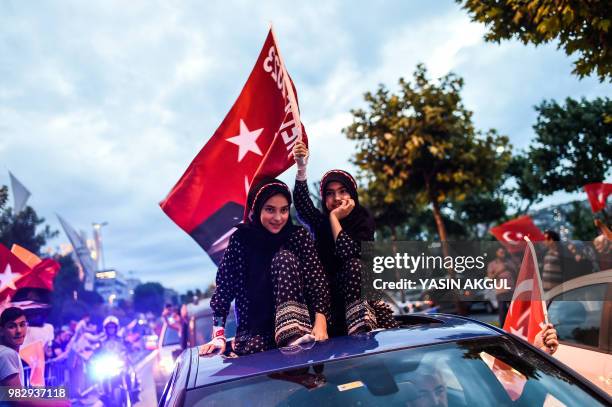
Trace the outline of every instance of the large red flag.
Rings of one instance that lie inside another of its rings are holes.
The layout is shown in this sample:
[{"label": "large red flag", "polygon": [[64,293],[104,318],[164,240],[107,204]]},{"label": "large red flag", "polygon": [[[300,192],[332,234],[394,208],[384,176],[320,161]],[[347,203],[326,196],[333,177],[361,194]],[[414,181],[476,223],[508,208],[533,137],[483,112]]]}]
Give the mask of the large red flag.
[{"label": "large red flag", "polygon": [[532,241],[544,241],[544,234],[533,222],[532,218],[528,216],[522,216],[490,229],[490,233],[494,235],[510,252],[514,253],[519,252],[525,249],[525,242],[524,237],[526,236]]},{"label": "large red flag", "polygon": [[273,33],[270,29],[262,50],[252,71],[237,100],[217,130],[191,163],[183,175],[160,205],[162,209],[177,225],[191,236],[211,257],[218,265],[233,227],[242,220],[248,190],[256,178],[263,176],[277,176],[293,164],[292,148],[299,136],[308,141],[300,120],[295,89],[280,57]]},{"label": "large red flag", "polygon": [[587,194],[593,213],[596,213],[604,209],[605,209],[607,197],[612,193],[612,184],[606,183],[592,183],[584,185],[584,189]]},{"label": "large red flag", "polygon": [[542,285],[539,273],[535,251],[531,242],[528,242],[523,259],[517,280],[513,296],[503,328],[506,331],[521,337],[534,345],[536,337],[543,329],[547,321],[546,305],[543,300],[542,291]]}]

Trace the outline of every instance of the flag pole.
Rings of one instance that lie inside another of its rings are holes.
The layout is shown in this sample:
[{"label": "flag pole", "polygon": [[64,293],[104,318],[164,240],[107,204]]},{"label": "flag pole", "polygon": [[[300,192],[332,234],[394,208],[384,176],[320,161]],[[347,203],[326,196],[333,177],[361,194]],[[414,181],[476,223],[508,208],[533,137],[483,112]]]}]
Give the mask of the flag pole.
[{"label": "flag pole", "polygon": [[539,270],[539,267],[535,250],[534,246],[532,242],[528,236],[524,236],[524,240],[526,241],[532,256],[534,262],[535,270],[535,275],[537,279],[538,286],[540,298],[542,303],[543,312],[546,324],[549,324],[546,302],[544,299],[543,287],[541,278]]},{"label": "flag pole", "polygon": [[294,91],[285,66],[284,60],[281,54],[279,45],[275,35],[273,27],[270,21],[270,31],[272,34],[273,39],[276,46],[276,50],[281,64],[281,68],[283,76],[283,80],[285,88],[286,88],[291,110],[296,127],[298,132],[297,141],[302,141],[302,126],[298,107],[297,102]]}]

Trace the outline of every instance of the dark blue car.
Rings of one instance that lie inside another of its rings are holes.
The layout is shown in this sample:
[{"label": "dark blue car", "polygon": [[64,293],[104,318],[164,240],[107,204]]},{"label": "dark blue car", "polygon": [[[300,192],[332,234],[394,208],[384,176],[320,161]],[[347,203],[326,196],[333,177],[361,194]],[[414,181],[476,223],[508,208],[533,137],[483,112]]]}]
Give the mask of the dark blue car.
[{"label": "dark blue car", "polygon": [[568,367],[516,337],[483,323],[466,318],[439,314],[426,315],[403,315],[401,328],[347,337],[341,337],[291,348],[278,349],[242,357],[218,356],[199,357],[197,348],[186,349],[180,358],[160,401],[160,406],[307,406],[312,407],[335,406],[403,406],[415,407],[478,406],[611,406],[611,398]]}]

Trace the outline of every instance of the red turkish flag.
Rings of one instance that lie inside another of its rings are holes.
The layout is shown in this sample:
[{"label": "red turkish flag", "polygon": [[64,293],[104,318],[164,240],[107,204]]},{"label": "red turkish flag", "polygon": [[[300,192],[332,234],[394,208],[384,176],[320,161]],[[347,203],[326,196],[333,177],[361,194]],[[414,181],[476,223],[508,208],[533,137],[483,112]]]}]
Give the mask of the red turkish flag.
[{"label": "red turkish flag", "polygon": [[506,248],[510,252],[515,253],[524,250],[525,246],[525,242],[524,237],[526,236],[532,241],[544,241],[544,234],[533,222],[532,218],[528,216],[522,216],[490,229],[490,233],[494,235]]},{"label": "red turkish flag", "polygon": [[534,345],[536,337],[544,328],[547,321],[546,312],[546,306],[543,300],[542,289],[542,285],[532,243],[529,243],[525,250],[525,252],[517,280],[513,296],[503,328],[506,331],[521,337]]},{"label": "red turkish flag", "polygon": [[607,198],[612,192],[612,184],[606,183],[591,183],[583,186],[584,189],[587,194],[593,213],[596,213],[606,208],[606,202]]},{"label": "red turkish flag", "polygon": [[16,282],[25,275],[32,271],[31,269],[9,250],[0,243],[0,300],[5,299],[10,294],[14,293],[18,289]]},{"label": "red turkish flag", "polygon": [[45,369],[45,361],[44,344],[39,340],[22,347],[19,350],[19,355],[30,367],[30,385],[32,386],[41,387],[45,385],[44,373]]},{"label": "red turkish flag", "polygon": [[14,254],[5,247],[0,244],[0,301],[4,301],[8,297],[12,297],[19,288],[42,288],[48,290],[53,290],[53,281],[60,268],[60,264],[51,259],[45,259],[38,263],[31,269]]},{"label": "red turkish flag", "polygon": [[300,134],[307,143],[306,135],[300,120],[295,89],[281,59],[272,30],[270,30],[258,59],[240,95],[217,130],[191,163],[183,175],[160,205],[162,209],[179,227],[192,236],[201,247],[205,249],[215,262],[219,262],[233,227],[242,220],[248,189],[255,179],[265,175],[275,177],[293,165],[292,148]]}]

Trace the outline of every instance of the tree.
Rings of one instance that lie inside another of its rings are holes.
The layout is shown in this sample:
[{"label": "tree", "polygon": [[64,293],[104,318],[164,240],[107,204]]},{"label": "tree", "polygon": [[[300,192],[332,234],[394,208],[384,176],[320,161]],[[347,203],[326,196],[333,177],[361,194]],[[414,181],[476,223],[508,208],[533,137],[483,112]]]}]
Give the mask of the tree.
[{"label": "tree", "polygon": [[611,171],[612,153],[612,100],[598,98],[590,102],[583,98],[580,102],[567,97],[564,107],[553,101],[543,101],[540,105],[535,107],[539,114],[536,123],[533,127],[537,135],[530,145],[523,159],[526,163],[524,183],[532,190],[545,196],[561,190],[572,192],[580,190],[587,183],[604,181]]},{"label": "tree", "polygon": [[82,282],[79,277],[79,269],[70,253],[69,255],[55,257],[61,267],[54,280],[54,289],[52,293],[51,303],[52,307],[51,316],[51,320],[58,325],[69,321],[72,319],[79,319],[85,313],[93,314],[93,308],[104,301],[97,293],[89,294],[84,290]]},{"label": "tree", "polygon": [[452,207],[455,213],[454,220],[464,227],[466,238],[475,239],[481,239],[492,238],[488,232],[492,225],[501,221],[506,217],[508,206],[501,193],[486,193],[472,194],[466,197],[466,199],[452,204]]},{"label": "tree", "polygon": [[594,217],[588,203],[584,201],[573,201],[571,204],[571,209],[564,215],[572,227],[571,236],[573,240],[590,241],[596,237],[599,233],[599,231],[594,224]]},{"label": "tree", "polygon": [[473,21],[485,23],[489,31],[485,36],[485,41],[496,42],[515,38],[526,44],[531,43],[538,46],[558,39],[558,49],[563,48],[568,56],[576,53],[578,57],[574,62],[574,73],[581,78],[595,71],[601,81],[612,80],[612,38],[610,5],[607,1],[523,0],[489,1],[477,0],[456,0],[467,11]]},{"label": "tree", "polygon": [[385,201],[386,189],[384,184],[369,183],[369,189],[359,191],[360,200],[360,204],[368,208],[372,214],[375,220],[378,232],[377,238],[384,241],[387,233],[392,241],[398,240],[398,233],[401,234],[401,226],[406,223],[411,215],[417,212],[417,208],[413,205],[409,207],[402,205],[409,200],[405,199],[398,199],[389,203]]},{"label": "tree", "polygon": [[425,65],[419,64],[413,76],[413,84],[401,78],[399,94],[393,94],[381,84],[375,94],[366,93],[367,110],[360,109],[352,110],[353,123],[343,131],[349,139],[358,140],[357,151],[352,161],[358,166],[360,179],[367,184],[367,201],[369,205],[380,208],[384,206],[415,207],[422,210],[430,204],[440,240],[447,241],[447,231],[443,219],[441,208],[452,201],[460,202],[470,195],[491,191],[498,185],[510,159],[510,149],[507,137],[498,135],[495,130],[489,130],[485,135],[475,130],[471,120],[472,113],[463,106],[460,94],[464,80],[451,73],[434,82],[427,80]]},{"label": "tree", "polygon": [[0,189],[0,210],[3,210],[4,206],[5,206],[8,199],[8,190],[7,186],[1,186]]},{"label": "tree", "polygon": [[34,209],[28,206],[17,215],[12,214],[12,208],[8,207],[4,209],[0,212],[0,243],[9,248],[14,244],[17,244],[36,254],[40,255],[40,249],[45,245],[47,240],[56,236],[59,231],[53,231],[47,224],[37,233],[37,228],[45,222],[44,218],[38,216]]},{"label": "tree", "polygon": [[532,205],[542,201],[542,194],[537,185],[537,180],[534,173],[531,172],[531,165],[528,157],[524,153],[520,153],[513,156],[506,170],[505,175],[506,180],[510,179],[514,182],[514,186],[504,188],[504,194],[507,196],[512,196],[514,201],[514,207],[516,211],[516,215],[526,213]]},{"label": "tree", "polygon": [[164,288],[160,283],[154,282],[141,284],[135,287],[133,297],[134,308],[136,312],[143,312],[141,313],[151,312],[155,315],[160,315],[164,305]]}]

